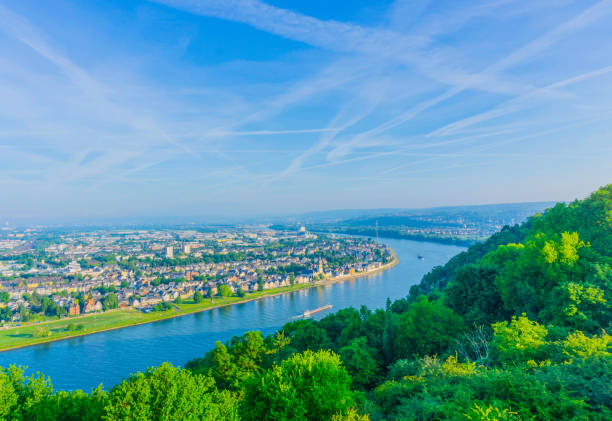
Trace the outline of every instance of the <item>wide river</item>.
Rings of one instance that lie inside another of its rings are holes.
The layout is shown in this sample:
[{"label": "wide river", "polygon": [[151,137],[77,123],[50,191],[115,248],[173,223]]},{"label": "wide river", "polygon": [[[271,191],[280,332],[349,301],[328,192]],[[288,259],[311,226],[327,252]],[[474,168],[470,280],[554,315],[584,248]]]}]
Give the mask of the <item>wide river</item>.
[{"label": "wide river", "polygon": [[[365,305],[372,309],[385,307],[387,298],[398,299],[407,295],[411,285],[418,283],[423,275],[435,266],[443,264],[456,254],[466,249],[461,247],[404,240],[385,239],[380,241],[392,246],[399,259],[399,264],[392,269],[373,275],[344,282],[307,289],[246,303],[228,306],[168,320],[28,347],[8,352],[0,352],[0,366],[6,367],[12,364],[27,366],[29,373],[41,372],[50,377],[55,389],[82,389],[87,391],[101,383],[108,389],[132,373],[169,361],[176,365],[182,365],[191,359],[202,356],[219,341],[225,342],[235,335],[240,335],[249,330],[260,330],[265,334],[272,333],[306,310],[332,304],[334,308],[315,314],[313,318],[321,318],[333,311],[352,306],[356,308]],[[417,255],[422,255],[425,259],[419,260]]]}]

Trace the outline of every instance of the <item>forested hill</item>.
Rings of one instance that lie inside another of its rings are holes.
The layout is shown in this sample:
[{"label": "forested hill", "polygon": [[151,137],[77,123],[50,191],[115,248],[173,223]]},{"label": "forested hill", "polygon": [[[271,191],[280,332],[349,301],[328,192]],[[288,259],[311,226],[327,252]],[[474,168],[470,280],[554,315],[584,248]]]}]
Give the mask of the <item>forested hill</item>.
[{"label": "forested hill", "polygon": [[443,289],[463,266],[479,262],[486,254],[495,250],[501,245],[524,242],[529,237],[532,241],[537,236],[558,236],[565,232],[576,232],[581,240],[589,244],[592,250],[603,256],[611,256],[612,239],[610,215],[612,211],[612,206],[610,197],[612,185],[608,185],[595,192],[588,198],[581,201],[577,200],[567,205],[563,203],[558,203],[541,214],[537,214],[530,217],[524,223],[505,227],[485,241],[472,246],[465,252],[460,253],[443,266],[437,266],[429,273],[424,276],[420,284],[412,288],[411,295],[416,296]]},{"label": "forested hill", "polygon": [[514,421],[523,420],[612,420],[612,337],[607,332],[612,328],[612,185],[607,185],[583,201],[557,205],[519,226],[507,228],[428,274],[421,286],[412,289],[410,297],[387,303],[386,309],[346,308],[316,321],[309,319],[293,321],[274,334],[264,337],[260,331],[252,331],[217,346],[181,369],[167,364],[133,375],[108,391],[54,392],[49,380],[41,376],[26,378],[17,366],[0,370],[0,420],[278,420],[353,421],[448,420]]}]

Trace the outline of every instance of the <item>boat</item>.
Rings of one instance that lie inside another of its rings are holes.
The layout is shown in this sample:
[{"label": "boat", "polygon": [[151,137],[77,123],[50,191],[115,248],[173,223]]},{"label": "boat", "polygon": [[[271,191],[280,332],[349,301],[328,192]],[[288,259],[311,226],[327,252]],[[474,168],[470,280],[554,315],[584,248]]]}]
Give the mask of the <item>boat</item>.
[{"label": "boat", "polygon": [[304,317],[309,317],[313,314],[332,308],[332,305],[330,304],[311,310],[307,310],[301,315]]},{"label": "boat", "polygon": [[420,260],[424,260],[424,256],[420,255],[419,255],[416,257]]}]

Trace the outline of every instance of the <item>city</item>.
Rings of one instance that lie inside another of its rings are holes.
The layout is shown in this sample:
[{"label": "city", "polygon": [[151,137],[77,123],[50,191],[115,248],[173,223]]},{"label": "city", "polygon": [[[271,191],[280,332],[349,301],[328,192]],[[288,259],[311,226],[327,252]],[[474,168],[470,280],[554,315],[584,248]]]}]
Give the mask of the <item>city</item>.
[{"label": "city", "polygon": [[244,297],[249,293],[335,280],[375,271],[393,259],[392,252],[388,247],[360,238],[310,234],[303,226],[296,232],[278,231],[262,228],[250,228],[215,230],[101,230],[55,234],[30,228],[19,232],[4,228],[0,242],[0,314],[4,323],[14,326],[26,322],[67,317],[122,308],[136,308],[142,312],[167,311],[186,300],[200,302],[205,298],[214,301],[214,297]]}]

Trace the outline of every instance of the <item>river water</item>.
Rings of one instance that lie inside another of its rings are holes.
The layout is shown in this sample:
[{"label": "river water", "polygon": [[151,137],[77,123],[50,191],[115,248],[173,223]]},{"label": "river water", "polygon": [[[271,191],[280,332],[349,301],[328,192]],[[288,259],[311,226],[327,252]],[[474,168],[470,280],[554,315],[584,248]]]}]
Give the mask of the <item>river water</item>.
[{"label": "river water", "polygon": [[[245,303],[215,309],[172,319],[45,344],[0,353],[0,366],[6,367],[11,364],[27,366],[29,373],[41,372],[50,377],[56,390],[82,389],[87,391],[101,383],[108,389],[132,373],[169,361],[176,365],[182,365],[191,359],[202,356],[219,341],[225,342],[235,335],[240,335],[249,330],[261,330],[264,335],[274,332],[298,315],[309,309],[331,304],[334,308],[312,315],[316,320],[342,308],[366,305],[372,309],[384,307],[388,296],[392,300],[407,296],[411,285],[418,283],[423,275],[435,266],[445,264],[452,256],[466,249],[462,247],[405,240],[382,239],[381,241],[392,247],[399,258],[399,264],[389,270],[365,277],[334,284],[316,287]],[[425,259],[419,260],[417,255],[422,255]]]}]

